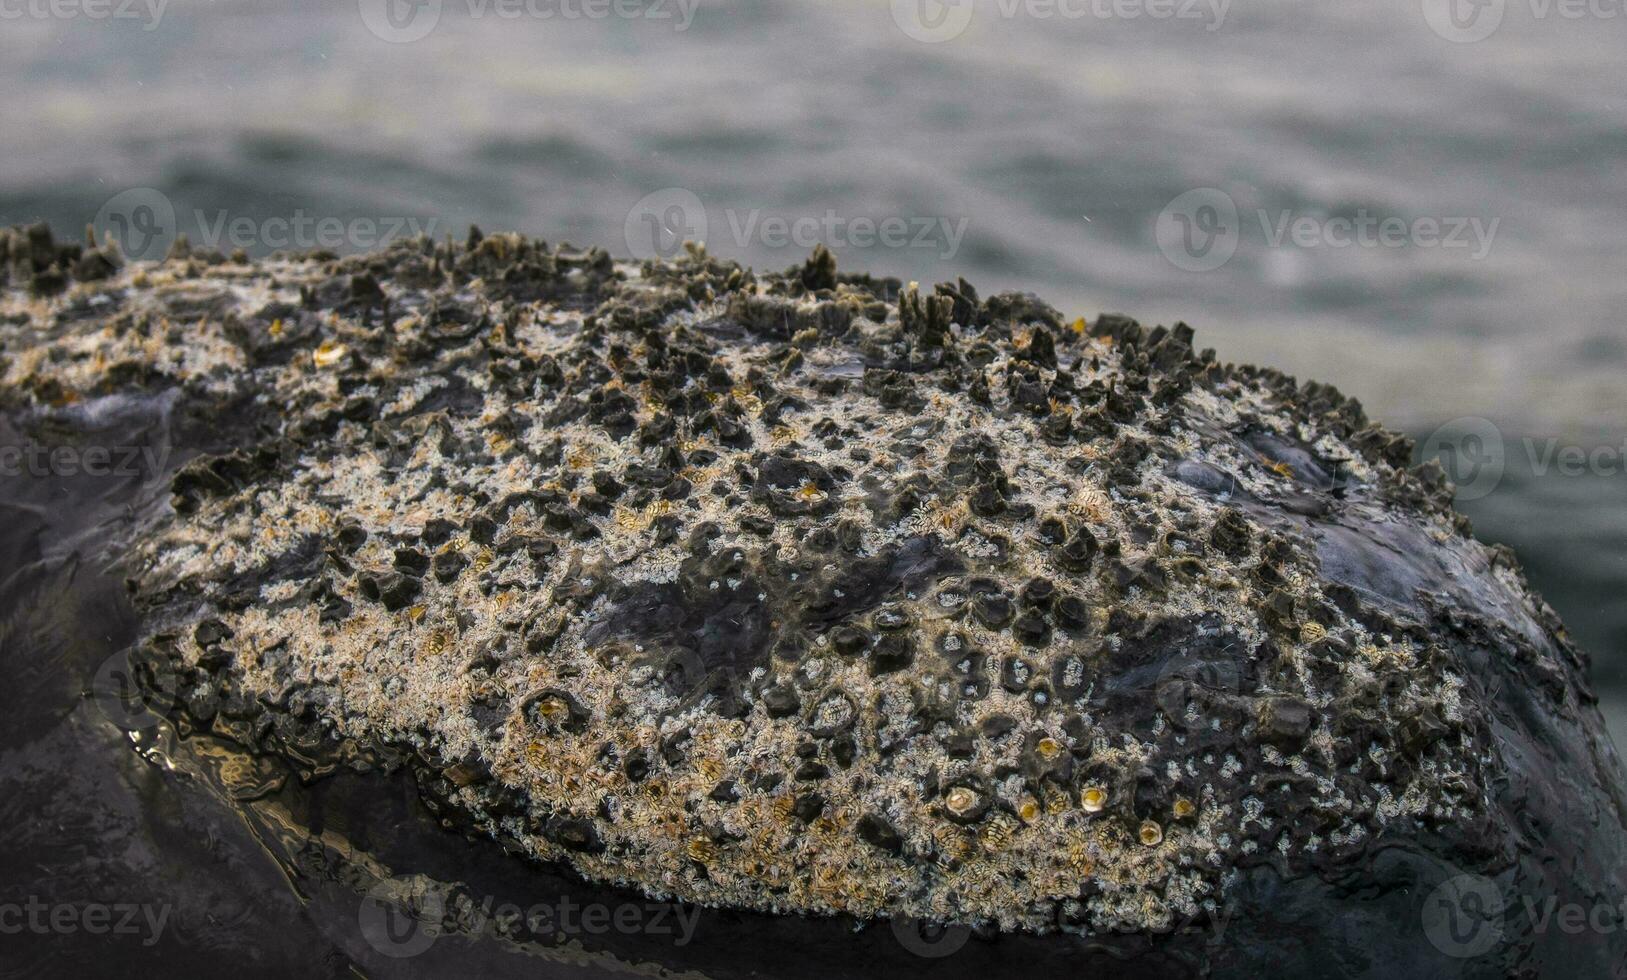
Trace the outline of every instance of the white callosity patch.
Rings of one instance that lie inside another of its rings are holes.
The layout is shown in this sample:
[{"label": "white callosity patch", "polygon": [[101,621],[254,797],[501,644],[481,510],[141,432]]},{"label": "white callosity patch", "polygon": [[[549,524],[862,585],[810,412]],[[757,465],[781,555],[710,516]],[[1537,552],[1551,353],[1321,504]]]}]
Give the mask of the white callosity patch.
[{"label": "white callosity patch", "polygon": [[[637,268],[542,253],[551,285],[592,294],[592,303],[506,296],[492,285],[525,243],[503,235],[455,256],[425,243],[438,271],[485,257],[499,266],[435,293],[401,285],[405,248],[372,265],[289,259],[243,267],[175,259],[73,290],[121,298],[96,329],[41,332],[7,348],[7,385],[70,400],[97,391],[113,365],[135,362],[208,395],[251,392],[284,435],[280,459],[224,492],[204,493],[145,532],[139,590],[161,608],[151,633],[188,666],[206,660],[197,624],[218,620],[234,659],[218,682],[274,704],[292,687],[321,690],[314,709],[335,739],[423,748],[448,762],[446,792],[488,830],[594,878],[706,903],[777,911],[997,921],[1004,928],[1162,929],[1214,906],[1229,868],[1259,850],[1296,860],[1365,841],[1397,820],[1478,812],[1481,758],[1463,683],[1417,642],[1341,605],[1320,569],[1307,499],[1343,506],[1277,446],[1301,447],[1380,508],[1379,490],[1411,479],[1355,445],[1352,431],[1291,405],[1278,381],[1187,354],[1184,385],[1146,364],[1148,342],[975,302],[977,322],[949,322],[939,343],[967,356],[896,377],[884,363],[928,356],[886,288],[851,281],[800,289],[794,277],[752,277],[701,256]],[[673,656],[710,665],[628,604],[628,595],[672,596],[694,584],[708,618],[801,645],[743,661],[712,695],[670,681]],[[931,541],[942,566],[867,596],[853,570]],[[381,276],[389,308],[311,307],[312,292],[341,272]],[[1496,565],[1440,510],[1419,506],[1403,518],[1480,569]],[[251,580],[314,542],[328,554],[223,605],[220,582]],[[765,493],[764,459],[779,453],[834,478]],[[45,325],[62,302],[5,294],[0,322]],[[677,390],[656,385],[651,364],[679,349],[704,356]],[[780,303],[795,332],[745,325],[741,297]],[[289,343],[287,355],[257,360],[238,338],[245,322]],[[998,506],[986,505],[990,469],[962,468],[978,439],[996,448]],[[845,613],[814,625],[801,590],[817,580]],[[681,491],[637,489],[634,477],[677,459]],[[448,307],[476,325],[459,344],[433,336]],[[1093,540],[1080,562],[1061,559],[1057,529]],[[1500,599],[1538,615],[1519,578],[1502,578]],[[492,807],[493,786],[519,793],[521,813]],[[409,587],[391,602],[368,593],[403,573]],[[1109,420],[1101,407],[1125,392],[1136,409]],[[622,404],[623,424],[572,401]],[[1365,740],[1417,729],[1429,734],[1419,744]],[[657,311],[616,330],[615,307]],[[1025,383],[1050,385],[1043,403],[1019,400]],[[684,400],[734,426],[699,425]],[[1381,724],[1344,726],[1360,702]],[[1026,599],[1035,579],[1055,595]]]}]

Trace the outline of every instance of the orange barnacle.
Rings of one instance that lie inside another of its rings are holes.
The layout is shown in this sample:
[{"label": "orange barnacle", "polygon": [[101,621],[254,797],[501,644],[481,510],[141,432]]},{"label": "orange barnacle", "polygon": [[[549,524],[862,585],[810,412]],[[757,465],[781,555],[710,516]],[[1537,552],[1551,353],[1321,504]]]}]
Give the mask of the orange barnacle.
[{"label": "orange barnacle", "polygon": [[1088,786],[1081,792],[1081,806],[1087,812],[1094,813],[1102,811],[1107,806],[1108,796],[1107,788],[1100,786]]}]

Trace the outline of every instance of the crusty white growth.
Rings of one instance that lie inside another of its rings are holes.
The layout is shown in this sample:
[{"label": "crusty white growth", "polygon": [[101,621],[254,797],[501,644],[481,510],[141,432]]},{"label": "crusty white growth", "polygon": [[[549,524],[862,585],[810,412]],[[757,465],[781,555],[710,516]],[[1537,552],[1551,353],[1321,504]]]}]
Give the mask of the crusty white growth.
[{"label": "crusty white growth", "polygon": [[[335,740],[414,746],[447,763],[438,787],[489,831],[590,877],[711,904],[795,912],[996,921],[1004,928],[1164,929],[1213,909],[1228,871],[1259,851],[1308,862],[1383,834],[1397,820],[1467,820],[1484,805],[1478,774],[1484,755],[1458,679],[1398,610],[1356,590],[1367,615],[1335,600],[1319,556],[1321,521],[1390,521],[1441,547],[1449,564],[1536,630],[1534,600],[1442,508],[1397,502],[1420,484],[1358,443],[1371,432],[1293,403],[1279,377],[1231,370],[1192,353],[1149,367],[1155,340],[972,300],[973,323],[951,318],[931,347],[961,353],[890,381],[881,361],[929,348],[916,321],[901,322],[897,284],[746,276],[702,256],[640,268],[551,255],[537,278],[563,298],[517,298],[496,288],[502,264],[530,246],[502,236],[465,251],[426,244],[372,260],[281,259],[245,265],[181,256],[42,299],[5,293],[6,387],[38,399],[88,398],[115,364],[138,363],[206,398],[252,393],[282,456],[239,486],[198,496],[148,530],[138,549],[153,638],[193,671],[186,696],[225,688],[276,705],[305,690],[317,725]],[[663,680],[675,641],[627,619],[626,595],[683,584],[688,559],[742,552],[742,570],[699,583],[723,608],[767,610],[771,639],[800,638],[789,657],[742,651],[727,680],[740,709]],[[937,572],[852,602],[852,614],[812,629],[786,595],[929,539],[944,557]],[[837,476],[790,491],[807,512],[788,517],[741,479],[779,453]],[[415,573],[416,591],[396,605],[368,596],[367,575],[389,576],[399,548],[461,562],[454,574]],[[724,387],[693,371],[678,390],[660,390],[645,367],[661,343],[702,353]],[[893,670],[835,648],[842,627],[904,637],[911,659]],[[998,512],[975,512],[984,473],[954,477],[957,459],[980,437],[998,449]],[[631,432],[617,437],[593,411],[555,415],[563,400],[597,392],[629,395]],[[496,502],[542,491],[572,508],[563,524],[523,498],[485,542],[472,529]],[[634,492],[628,468],[661,466],[677,452],[687,493]],[[741,297],[779,303],[799,329],[781,332],[739,324]],[[686,390],[745,433],[729,442],[673,406]],[[389,306],[318,297],[350,277],[376,277]],[[1188,648],[1225,658],[1231,672],[1199,682],[1177,670]],[[1014,610],[1003,623],[975,611],[978,578],[994,580]],[[53,329],[58,310],[102,296],[116,301],[78,328]],[[457,307],[480,325],[455,343],[434,335],[437,311]],[[493,361],[558,369],[545,384],[509,384],[491,369]],[[1061,564],[1054,527],[1096,542],[1081,568]],[[1270,446],[1300,447],[1338,480],[1323,486]],[[239,338],[247,323],[268,346],[296,333],[286,357],[257,359]],[[597,474],[613,475],[624,490],[599,513],[586,506]],[[264,575],[248,603],[222,604],[224,582]],[[1032,376],[1051,389],[1045,406],[1017,405],[1015,387]],[[409,286],[402,264],[426,258],[448,278]],[[1038,578],[1057,594],[1031,614],[1020,592]],[[286,578],[264,572],[304,548],[317,555]],[[820,546],[815,532],[848,526],[853,548]],[[795,690],[795,709],[770,718],[769,690]],[[1109,419],[1105,392],[1129,391],[1133,410]],[[417,412],[462,390],[475,409]],[[445,272],[485,256],[497,265],[483,276]],[[1184,465],[1227,476],[1225,488],[1204,487]],[[439,545],[419,540],[437,519],[455,528]],[[1411,719],[1428,718],[1428,738],[1401,743]],[[1159,623],[1180,649],[1145,649]],[[1065,596],[1086,614],[1070,626],[1056,610]],[[1245,529],[1242,545],[1220,547],[1221,525]],[[634,311],[632,327],[606,326],[616,305]],[[201,622],[220,623],[227,640],[196,639]],[[494,806],[498,786],[519,794],[520,809]],[[851,723],[851,760],[836,757],[843,725]],[[1368,702],[1375,724],[1341,724]],[[834,330],[817,325],[831,307],[847,311]],[[230,667],[210,667],[210,646],[230,652]],[[359,546],[337,546],[345,528],[366,532]],[[718,534],[701,546],[690,536],[709,522]],[[511,542],[549,541],[541,557]]]}]

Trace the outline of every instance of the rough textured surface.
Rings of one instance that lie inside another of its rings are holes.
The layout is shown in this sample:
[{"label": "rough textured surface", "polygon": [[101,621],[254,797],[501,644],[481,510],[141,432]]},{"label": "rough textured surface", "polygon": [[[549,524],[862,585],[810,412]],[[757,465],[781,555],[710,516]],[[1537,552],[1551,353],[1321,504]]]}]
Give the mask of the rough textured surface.
[{"label": "rough textured surface", "polygon": [[37,229],[5,234],[0,366],[8,407],[45,411],[145,391],[215,405],[248,434],[236,451],[192,459],[173,480],[173,506],[131,544],[130,587],[144,622],[145,652],[192,720],[321,768],[358,747],[412,752],[427,792],[464,824],[600,881],[737,909],[994,924],[1005,931],[1157,934],[1203,921],[1262,880],[1333,881],[1399,847],[1493,876],[1562,844],[1565,887],[1593,895],[1617,887],[1623,853],[1619,766],[1590,702],[1583,659],[1507,551],[1475,542],[1436,469],[1409,469],[1411,448],[1334,390],[1194,352],[1189,328],[1146,330],[1125,316],[1069,321],[1033,297],[838,275],[826,251],[782,275],[758,275],[695,250],[673,263],[632,264],[508,235],[400,245],[373,257],[225,258],[177,249],[164,264],[128,269],[112,249],[63,248]]}]

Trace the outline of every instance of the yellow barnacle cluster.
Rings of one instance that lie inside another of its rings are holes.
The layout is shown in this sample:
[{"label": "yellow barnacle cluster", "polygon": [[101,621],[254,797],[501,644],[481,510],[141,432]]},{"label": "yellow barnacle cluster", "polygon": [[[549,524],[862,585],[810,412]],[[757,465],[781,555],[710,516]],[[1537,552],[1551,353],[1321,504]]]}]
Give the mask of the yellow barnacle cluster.
[{"label": "yellow barnacle cluster", "polygon": [[342,343],[330,339],[322,342],[313,352],[313,362],[316,368],[325,369],[340,363],[348,353],[348,347]]}]

